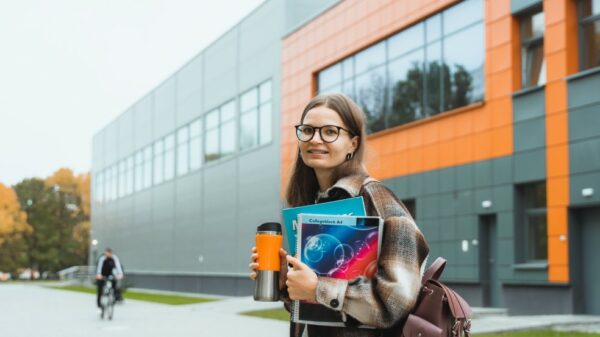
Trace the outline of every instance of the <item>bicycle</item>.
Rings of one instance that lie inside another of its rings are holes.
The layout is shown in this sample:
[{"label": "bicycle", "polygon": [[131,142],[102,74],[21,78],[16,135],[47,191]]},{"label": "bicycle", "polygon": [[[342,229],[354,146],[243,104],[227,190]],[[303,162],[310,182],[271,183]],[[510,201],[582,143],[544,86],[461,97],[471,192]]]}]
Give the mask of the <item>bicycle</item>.
[{"label": "bicycle", "polygon": [[108,319],[112,320],[114,313],[114,308],[116,300],[115,297],[115,291],[116,281],[113,275],[107,277],[102,288],[101,296],[100,300],[101,308],[101,312],[100,316],[103,320],[106,313]]}]

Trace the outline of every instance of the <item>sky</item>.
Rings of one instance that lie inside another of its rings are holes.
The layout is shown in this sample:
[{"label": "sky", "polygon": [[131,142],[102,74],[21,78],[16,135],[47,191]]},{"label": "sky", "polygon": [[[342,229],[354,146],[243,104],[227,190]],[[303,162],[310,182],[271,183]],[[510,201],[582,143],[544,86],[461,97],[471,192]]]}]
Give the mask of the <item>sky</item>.
[{"label": "sky", "polygon": [[160,83],[261,4],[263,0],[65,0],[0,0],[0,184],[13,185],[26,178],[36,177],[45,178],[62,167],[70,168],[77,174],[89,171],[91,167],[92,136]]}]

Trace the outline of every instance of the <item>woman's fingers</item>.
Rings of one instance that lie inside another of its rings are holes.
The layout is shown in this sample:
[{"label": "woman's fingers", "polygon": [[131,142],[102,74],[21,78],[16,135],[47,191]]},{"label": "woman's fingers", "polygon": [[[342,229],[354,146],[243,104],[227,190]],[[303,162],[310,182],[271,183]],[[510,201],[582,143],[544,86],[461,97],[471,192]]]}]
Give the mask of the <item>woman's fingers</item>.
[{"label": "woman's fingers", "polygon": [[251,255],[251,261],[253,262],[257,261],[258,257],[258,255],[259,254],[255,253]]},{"label": "woman's fingers", "polygon": [[255,246],[251,248],[251,252],[253,253],[257,253],[257,249]]},{"label": "woman's fingers", "polygon": [[255,272],[251,272],[249,277],[251,278],[249,279],[256,280],[257,273]]}]

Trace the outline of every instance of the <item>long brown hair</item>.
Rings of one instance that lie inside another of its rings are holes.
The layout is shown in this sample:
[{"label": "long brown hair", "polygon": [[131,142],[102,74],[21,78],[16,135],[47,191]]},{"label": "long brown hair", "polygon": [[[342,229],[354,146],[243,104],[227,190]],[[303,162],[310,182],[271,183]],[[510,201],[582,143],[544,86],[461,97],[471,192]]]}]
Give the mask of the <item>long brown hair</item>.
[{"label": "long brown hair", "polygon": [[[363,162],[365,143],[366,139],[365,116],[361,108],[348,97],[342,94],[323,94],[315,97],[308,102],[304,109],[300,121],[301,125],[307,113],[312,109],[320,106],[324,106],[337,112],[345,125],[354,135],[359,137],[357,149],[349,160],[347,160],[335,168],[332,175],[332,181],[335,182],[341,178],[349,175],[358,174],[366,175],[368,174]],[[289,180],[286,195],[286,201],[289,207],[295,207],[310,204],[314,202],[319,186],[314,169],[306,165],[301,157],[300,148],[298,150],[292,173]]]}]

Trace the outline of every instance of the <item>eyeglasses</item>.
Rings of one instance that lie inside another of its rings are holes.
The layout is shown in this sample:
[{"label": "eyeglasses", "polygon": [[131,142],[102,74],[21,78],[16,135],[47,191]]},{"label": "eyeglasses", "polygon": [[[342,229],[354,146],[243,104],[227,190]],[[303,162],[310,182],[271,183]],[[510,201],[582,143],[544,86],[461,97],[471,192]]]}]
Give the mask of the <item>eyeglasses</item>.
[{"label": "eyeglasses", "polygon": [[312,126],[310,125],[303,124],[295,126],[297,138],[303,142],[307,142],[313,139],[316,130],[318,129],[321,140],[326,143],[330,143],[335,142],[338,138],[340,134],[340,130],[344,130],[352,136],[355,136],[352,132],[339,126],[333,125],[327,125],[319,127]]}]

